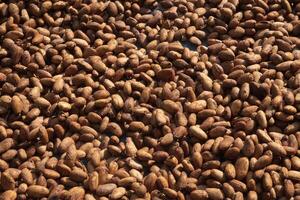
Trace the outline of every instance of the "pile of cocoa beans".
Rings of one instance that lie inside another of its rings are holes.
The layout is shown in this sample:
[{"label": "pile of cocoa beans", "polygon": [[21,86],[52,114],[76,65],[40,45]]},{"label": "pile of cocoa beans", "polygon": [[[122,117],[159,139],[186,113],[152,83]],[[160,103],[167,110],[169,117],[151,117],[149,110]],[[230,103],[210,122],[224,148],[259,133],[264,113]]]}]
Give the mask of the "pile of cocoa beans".
[{"label": "pile of cocoa beans", "polygon": [[201,200],[300,200],[300,0],[65,0],[2,0],[0,4],[0,200]]}]

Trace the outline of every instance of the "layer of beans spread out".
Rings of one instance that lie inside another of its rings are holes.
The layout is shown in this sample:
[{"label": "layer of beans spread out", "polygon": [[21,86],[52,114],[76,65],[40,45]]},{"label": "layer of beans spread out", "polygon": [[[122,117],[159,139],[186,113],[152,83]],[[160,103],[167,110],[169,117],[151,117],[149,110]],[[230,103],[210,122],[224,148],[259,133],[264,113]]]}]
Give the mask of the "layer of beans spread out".
[{"label": "layer of beans spread out", "polygon": [[177,200],[290,200],[300,200],[300,18],[300,0],[82,0],[2,0],[0,4],[0,200]]}]

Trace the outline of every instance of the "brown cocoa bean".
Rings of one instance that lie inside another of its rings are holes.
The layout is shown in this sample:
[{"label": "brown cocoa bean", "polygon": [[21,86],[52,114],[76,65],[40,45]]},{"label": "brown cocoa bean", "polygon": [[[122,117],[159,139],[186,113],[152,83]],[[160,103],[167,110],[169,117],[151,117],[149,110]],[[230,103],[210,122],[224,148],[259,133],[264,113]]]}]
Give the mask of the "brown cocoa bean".
[{"label": "brown cocoa bean", "polygon": [[28,196],[35,198],[40,198],[45,197],[49,194],[49,190],[45,187],[37,185],[33,185],[29,186],[26,193],[28,194]]}]

